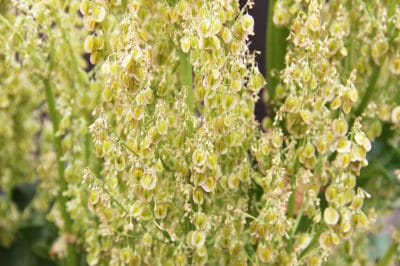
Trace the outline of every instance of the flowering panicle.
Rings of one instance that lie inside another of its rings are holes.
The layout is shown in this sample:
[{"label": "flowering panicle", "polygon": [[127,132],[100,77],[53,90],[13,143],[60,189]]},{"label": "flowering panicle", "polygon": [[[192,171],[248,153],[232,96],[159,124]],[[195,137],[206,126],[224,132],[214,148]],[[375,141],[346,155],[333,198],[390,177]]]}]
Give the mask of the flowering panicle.
[{"label": "flowering panicle", "polygon": [[[370,195],[356,186],[356,177],[360,175],[360,169],[368,164],[366,154],[371,148],[371,141],[380,135],[382,121],[389,121],[390,110],[392,109],[392,121],[396,127],[396,104],[400,93],[395,89],[399,81],[392,70],[389,77],[383,73],[385,66],[390,67],[391,53],[396,53],[398,45],[394,39],[397,34],[394,29],[394,6],[387,7],[379,2],[375,4],[363,1],[304,1],[304,5],[300,6],[298,1],[277,1],[275,4],[273,22],[278,26],[290,27],[290,33],[288,37],[288,49],[285,59],[286,66],[280,73],[281,82],[275,89],[275,106],[276,114],[272,128],[265,128],[267,134],[273,134],[283,126],[288,134],[283,137],[286,149],[284,154],[276,155],[272,152],[272,158],[280,156],[274,163],[271,158],[262,167],[269,172],[278,166],[290,185],[285,190],[291,193],[287,208],[289,216],[294,213],[299,222],[306,217],[314,223],[309,228],[308,235],[293,235],[298,228],[289,224],[287,231],[292,230],[292,237],[297,237],[293,249],[279,249],[281,253],[292,250],[297,254],[289,264],[300,263],[315,265],[322,263],[335,246],[343,242],[352,244],[352,234],[360,229],[365,229],[374,219],[373,215],[368,216],[362,208],[364,199]],[[259,158],[265,156],[265,141],[261,141],[256,153]],[[387,113],[386,120],[379,116],[379,106],[383,106]],[[374,4],[379,10],[376,17],[371,10]],[[265,178],[270,185],[271,179],[268,174]],[[319,248],[314,247],[312,243],[319,243]],[[375,95],[375,91],[379,91],[380,95]],[[287,254],[280,257],[287,259]],[[280,149],[274,153],[282,153]]]},{"label": "flowering panicle", "polygon": [[[93,193],[93,201],[89,200],[89,207],[100,219],[101,231],[90,230],[89,263],[96,264],[98,256],[108,256],[110,263],[140,261],[144,263],[160,263],[159,259],[175,261],[179,266],[191,261],[196,264],[229,262],[233,253],[237,262],[245,263],[247,259],[245,248],[248,199],[244,196],[251,187],[252,167],[253,162],[247,151],[252,143],[257,126],[253,116],[254,103],[258,92],[264,85],[264,80],[254,63],[254,56],[249,54],[246,41],[249,34],[253,34],[254,19],[245,13],[246,9],[240,10],[237,1],[216,1],[212,3],[193,1],[182,1],[169,5],[163,1],[136,1],[128,4],[128,10],[121,19],[118,35],[102,68],[107,79],[103,94],[103,104],[96,109],[97,119],[91,128],[95,141],[97,154],[104,159],[103,179],[97,179],[89,172],[87,181]],[[114,243],[114,248],[110,250],[101,244],[106,239]],[[127,246],[129,238],[137,239]],[[230,250],[228,255],[223,252],[226,247]]]},{"label": "flowering panicle", "polygon": [[[0,244],[10,245],[20,217],[28,217],[37,209],[51,209],[47,218],[58,226],[60,233],[49,254],[65,258],[66,265],[77,265],[76,251],[85,251],[88,265],[330,265],[329,256],[338,251],[353,257],[351,261],[358,262],[364,258],[357,244],[377,218],[374,206],[378,206],[380,191],[371,191],[370,187],[381,187],[377,178],[365,180],[365,176],[380,174],[393,177],[367,156],[375,140],[394,150],[400,126],[400,58],[400,7],[395,1],[375,0],[271,0],[273,30],[288,32],[285,44],[284,66],[268,66],[274,80],[265,94],[271,113],[260,126],[253,114],[260,90],[266,85],[255,61],[256,54],[249,51],[249,36],[254,34],[254,20],[247,12],[255,4],[250,0],[241,8],[238,0],[113,0],[74,0],[65,2],[53,0],[15,0],[5,3],[0,0],[0,164],[0,221]],[[12,191],[23,182],[39,180],[38,192],[29,208],[20,212],[12,201]],[[389,251],[398,249],[398,232],[394,237],[395,242]],[[395,190],[390,188],[383,192],[389,194]],[[366,191],[374,192],[372,200]]]}]

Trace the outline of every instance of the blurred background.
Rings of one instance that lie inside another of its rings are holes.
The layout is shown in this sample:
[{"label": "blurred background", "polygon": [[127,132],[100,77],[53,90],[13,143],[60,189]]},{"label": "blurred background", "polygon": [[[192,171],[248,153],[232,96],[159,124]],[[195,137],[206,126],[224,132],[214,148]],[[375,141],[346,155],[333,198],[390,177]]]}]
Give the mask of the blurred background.
[{"label": "blurred background", "polygon": [[[251,51],[258,51],[259,55],[256,57],[259,68],[261,73],[265,74],[266,72],[265,62],[266,58],[265,56],[266,40],[266,28],[267,22],[268,4],[268,0],[254,0],[255,6],[251,9],[249,13],[254,17],[255,23],[255,35],[251,36],[250,43],[250,47]],[[256,106],[255,113],[258,121],[261,121],[263,117],[267,114],[267,108],[261,100],[261,93],[260,98]],[[247,1],[245,0],[240,0],[241,6],[243,6]]]}]

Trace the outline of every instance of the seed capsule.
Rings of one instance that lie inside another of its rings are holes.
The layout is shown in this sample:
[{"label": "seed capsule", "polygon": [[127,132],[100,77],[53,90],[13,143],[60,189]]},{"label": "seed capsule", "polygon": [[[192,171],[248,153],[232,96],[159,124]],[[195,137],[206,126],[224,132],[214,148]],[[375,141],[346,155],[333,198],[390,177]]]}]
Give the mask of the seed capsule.
[{"label": "seed capsule", "polygon": [[285,110],[288,112],[297,112],[300,105],[300,100],[297,98],[290,96],[286,98],[284,106],[285,106]]},{"label": "seed capsule", "polygon": [[191,240],[191,245],[197,248],[199,248],[203,246],[205,242],[206,238],[206,236],[205,232],[199,231],[195,231],[192,233]]},{"label": "seed capsule", "polygon": [[273,261],[273,249],[269,247],[264,244],[258,244],[257,251],[258,258],[264,263],[269,263]]},{"label": "seed capsule", "polygon": [[123,248],[121,251],[121,259],[124,263],[129,264],[131,260],[133,253],[132,249],[131,249],[127,247],[128,248]]},{"label": "seed capsule", "polygon": [[137,201],[136,202],[132,204],[130,208],[130,212],[132,215],[132,216],[137,218],[138,217],[142,214],[143,210],[143,206],[141,202]]},{"label": "seed capsule", "polygon": [[308,246],[311,242],[311,238],[310,235],[303,233],[302,235],[301,233],[296,242],[296,250],[299,251],[303,250],[308,247]]},{"label": "seed capsule", "polygon": [[187,265],[187,255],[183,253],[182,253],[175,255],[175,264],[178,266],[183,266]]},{"label": "seed capsule", "polygon": [[85,28],[89,31],[93,31],[95,27],[96,23],[95,18],[94,20],[93,16],[87,16],[83,18],[83,24]]},{"label": "seed capsule", "polygon": [[395,57],[390,60],[389,68],[392,73],[392,74],[396,75],[400,75],[400,57]]},{"label": "seed capsule", "polygon": [[204,199],[203,190],[201,188],[197,187],[193,192],[193,199],[194,203],[199,204],[199,205],[203,204]]},{"label": "seed capsule", "polygon": [[241,22],[241,26],[243,30],[244,31],[249,34],[252,34],[254,30],[254,21],[253,17],[247,14],[243,16]]},{"label": "seed capsule", "polygon": [[151,190],[155,188],[157,182],[157,178],[155,172],[151,171],[148,171],[144,173],[140,181],[140,185],[141,185],[143,189],[147,190]]},{"label": "seed capsule", "polygon": [[333,203],[337,195],[337,191],[336,187],[335,187],[331,185],[331,186],[328,187],[325,192],[325,197],[327,201],[328,202]]},{"label": "seed capsule", "polygon": [[236,190],[238,187],[240,183],[240,179],[238,175],[231,175],[230,177],[229,175],[228,181],[228,185],[230,189]]},{"label": "seed capsule", "polygon": [[331,234],[330,232],[324,232],[320,235],[319,239],[319,243],[321,248],[326,250],[331,248],[333,247],[333,243],[332,239]]},{"label": "seed capsule", "polygon": [[161,135],[166,135],[168,131],[168,127],[167,123],[163,120],[157,122],[157,132]]},{"label": "seed capsule", "polygon": [[310,30],[315,32],[319,30],[320,28],[320,19],[318,15],[314,14],[313,14],[308,17],[308,26]]},{"label": "seed capsule", "polygon": [[224,27],[222,33],[222,38],[225,43],[230,43],[232,40],[232,36],[231,32],[228,28]]},{"label": "seed capsule", "polygon": [[185,37],[182,38],[180,42],[180,45],[183,52],[186,53],[189,51],[191,42],[190,43],[190,38],[185,36]]},{"label": "seed capsule", "polygon": [[333,208],[331,207],[329,207],[325,209],[324,214],[324,219],[325,223],[329,225],[333,225],[337,224],[337,223],[339,219],[339,215],[337,211]]},{"label": "seed capsule", "polygon": [[198,33],[200,37],[209,37],[212,32],[211,29],[210,21],[208,20],[202,20],[199,24],[198,29]]},{"label": "seed capsule", "polygon": [[345,138],[341,138],[341,140],[340,138],[337,144],[337,146],[336,148],[337,152],[342,153],[346,153],[350,152],[351,144],[351,142]]},{"label": "seed capsule", "polygon": [[393,123],[399,125],[400,123],[400,106],[398,106],[394,108],[392,112],[391,118]]},{"label": "seed capsule", "polygon": [[112,89],[108,87],[106,87],[103,91],[103,97],[104,101],[109,102],[113,99],[114,94]]},{"label": "seed capsule", "polygon": [[357,228],[365,228],[367,224],[367,217],[364,213],[360,211],[361,212],[354,213],[351,218],[353,226]]},{"label": "seed capsule", "polygon": [[157,220],[158,219],[164,219],[167,215],[167,213],[168,209],[166,204],[160,204],[156,206],[154,210],[154,214]]},{"label": "seed capsule", "polygon": [[105,19],[106,11],[104,7],[100,6],[101,7],[98,7],[93,10],[93,14],[92,14],[94,18],[95,21],[99,23],[103,21]]},{"label": "seed capsule", "polygon": [[96,205],[99,201],[100,197],[99,191],[95,190],[92,190],[89,195],[89,198],[88,203],[92,206]]},{"label": "seed capsule", "polygon": [[90,35],[86,37],[84,43],[84,48],[87,53],[91,53],[95,51],[97,49],[96,44],[97,43],[95,39],[95,36],[91,35]]},{"label": "seed capsule", "polygon": [[361,209],[363,205],[364,199],[362,196],[358,195],[356,196],[355,196],[351,204],[351,208],[358,211],[359,210]]},{"label": "seed capsule", "polygon": [[334,110],[338,109],[341,105],[342,102],[341,101],[340,97],[337,97],[333,99],[330,104],[330,108],[333,110]]},{"label": "seed capsule", "polygon": [[209,176],[205,181],[201,186],[202,187],[204,191],[209,192],[215,191],[214,190],[216,186],[216,180],[214,176]]},{"label": "seed capsule", "polygon": [[125,159],[123,155],[118,155],[115,161],[115,162],[117,170],[122,171],[125,169]]},{"label": "seed capsule", "polygon": [[203,166],[206,162],[207,161],[207,157],[205,153],[205,152],[202,151],[198,149],[194,151],[192,157],[193,164],[199,167]]},{"label": "seed capsule", "polygon": [[348,125],[346,121],[342,118],[338,118],[340,119],[335,119],[332,123],[332,129],[334,134],[338,137],[342,137],[346,135],[348,129]]},{"label": "seed capsule", "polygon": [[193,222],[197,230],[204,230],[207,226],[208,221],[207,218],[206,214],[205,214],[201,212],[198,212],[194,214],[193,218]]},{"label": "seed capsule", "polygon": [[90,8],[90,4],[89,0],[82,0],[80,4],[80,8],[79,9],[82,15],[84,16],[88,14]]}]

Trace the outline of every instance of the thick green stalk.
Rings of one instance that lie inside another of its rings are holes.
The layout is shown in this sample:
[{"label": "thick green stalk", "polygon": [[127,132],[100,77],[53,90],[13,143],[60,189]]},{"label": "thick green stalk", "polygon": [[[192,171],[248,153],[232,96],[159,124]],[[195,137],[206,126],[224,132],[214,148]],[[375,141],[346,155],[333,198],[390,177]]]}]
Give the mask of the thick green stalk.
[{"label": "thick green stalk", "polygon": [[367,106],[371,98],[373,93],[376,89],[376,84],[379,76],[380,70],[381,68],[374,66],[373,69],[369,82],[369,84],[360,104],[356,110],[355,115],[357,116],[361,115],[364,110]]},{"label": "thick green stalk", "polygon": [[276,0],[269,0],[268,9],[267,21],[266,44],[266,71],[267,83],[269,94],[269,98],[271,102],[275,96],[275,89],[279,82],[279,71],[283,69],[285,65],[285,58],[287,42],[286,39],[289,33],[287,29],[283,27],[281,28],[276,27],[273,22],[273,11]]},{"label": "thick green stalk", "polygon": [[180,78],[181,86],[186,89],[186,103],[188,107],[190,112],[193,114],[195,113],[195,100],[192,81],[192,67],[189,61],[189,57],[188,53],[184,53],[180,50]]},{"label": "thick green stalk", "polygon": [[389,247],[384,255],[380,260],[378,264],[378,266],[385,266],[389,265],[390,262],[393,256],[396,252],[398,246],[397,243],[393,242]]},{"label": "thick green stalk", "polygon": [[[399,247],[399,243],[395,241],[392,242],[392,243],[386,251],[382,258],[380,259],[378,264],[376,265],[379,266],[388,266],[392,260],[393,256],[395,256],[397,251]],[[397,234],[399,234],[400,232],[400,225],[399,223],[397,230]]]},{"label": "thick green stalk", "polygon": [[362,98],[361,102],[357,109],[355,111],[354,116],[350,122],[350,129],[353,125],[356,117],[360,116],[363,112],[367,106],[369,102],[370,101],[374,91],[376,91],[376,84],[380,74],[380,70],[383,68],[375,65],[374,65],[372,69],[372,73],[369,80],[369,84],[365,93]]},{"label": "thick green stalk", "polygon": [[[58,176],[59,190],[57,195],[57,199],[63,221],[64,221],[64,229],[67,234],[72,235],[72,221],[67,211],[66,202],[67,204],[67,199],[63,194],[67,189],[67,184],[64,173],[65,165],[61,159],[62,155],[62,151],[61,138],[57,133],[59,126],[59,117],[57,112],[55,108],[55,99],[54,94],[52,90],[51,83],[49,78],[43,78],[43,82],[47,101],[49,110],[49,114],[53,125],[53,134],[56,154],[57,158]],[[74,244],[72,243],[68,243],[67,248],[66,266],[73,266],[77,265],[77,259]]]}]

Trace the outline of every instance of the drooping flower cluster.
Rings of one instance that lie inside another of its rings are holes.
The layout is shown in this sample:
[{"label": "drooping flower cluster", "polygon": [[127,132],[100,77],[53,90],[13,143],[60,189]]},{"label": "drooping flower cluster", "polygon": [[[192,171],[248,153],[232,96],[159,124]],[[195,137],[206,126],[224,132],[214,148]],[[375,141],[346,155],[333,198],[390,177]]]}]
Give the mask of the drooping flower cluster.
[{"label": "drooping flower cluster", "polygon": [[[336,0],[324,5],[321,11],[323,15],[320,19],[315,15],[308,19],[308,31],[302,25],[293,18],[304,15],[305,10],[298,1],[275,1],[273,22],[280,27],[292,27],[292,33],[302,28],[293,42],[305,46],[311,44],[305,42],[310,31],[315,32],[318,24],[322,22],[325,26],[322,33],[323,38],[327,38],[328,58],[319,58],[319,60],[328,60],[336,62],[337,74],[341,80],[345,80],[354,69],[356,72],[355,86],[359,93],[358,97],[349,100],[349,95],[341,95],[334,98],[331,103],[331,109],[335,110],[341,107],[348,110],[354,100],[357,104],[357,108],[353,108],[352,114],[364,117],[362,121],[369,139],[373,140],[381,134],[383,124],[390,122],[397,126],[399,121],[397,116],[399,112],[397,108],[400,96],[397,88],[399,84],[398,74],[399,48],[399,23],[400,11],[395,1],[360,1],[356,0],[348,1]],[[276,89],[278,98],[285,98],[286,94],[284,86],[279,85]]]}]

